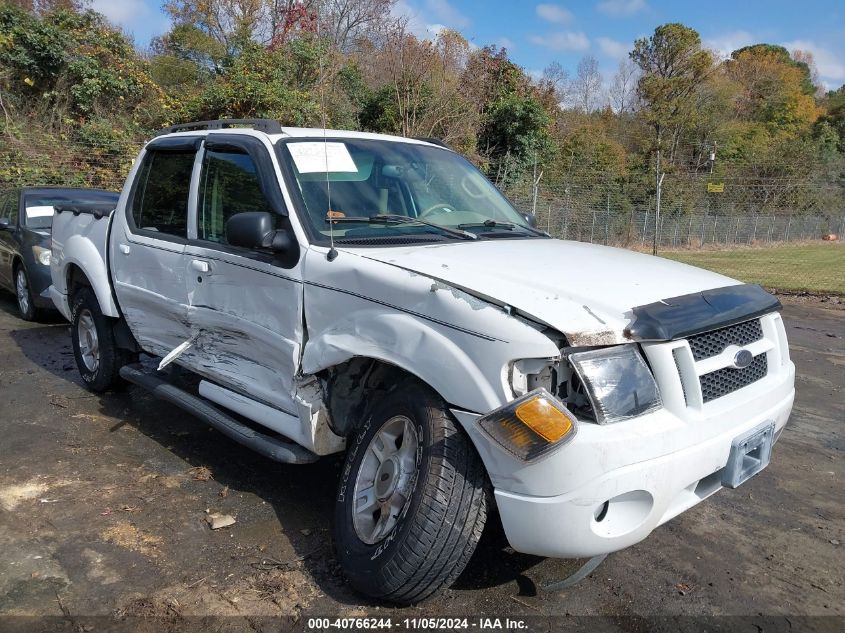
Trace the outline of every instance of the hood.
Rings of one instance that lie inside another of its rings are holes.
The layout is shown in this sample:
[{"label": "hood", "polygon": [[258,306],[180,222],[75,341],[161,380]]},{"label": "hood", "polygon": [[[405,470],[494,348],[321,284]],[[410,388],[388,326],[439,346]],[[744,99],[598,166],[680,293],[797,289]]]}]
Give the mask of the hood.
[{"label": "hood", "polygon": [[622,249],[585,243],[550,239],[501,239],[407,247],[363,249],[347,249],[358,255],[421,274],[497,304],[511,306],[521,313],[564,333],[572,345],[605,345],[629,341],[623,333],[633,318],[633,308],[671,298],[740,283],[730,278],[674,261]]}]

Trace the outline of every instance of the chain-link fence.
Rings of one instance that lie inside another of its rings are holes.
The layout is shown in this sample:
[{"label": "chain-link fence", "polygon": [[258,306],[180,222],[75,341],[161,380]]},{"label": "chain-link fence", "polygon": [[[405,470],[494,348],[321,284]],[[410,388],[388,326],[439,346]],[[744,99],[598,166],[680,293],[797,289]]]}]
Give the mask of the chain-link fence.
[{"label": "chain-link fence", "polygon": [[[656,217],[654,196],[610,186],[604,178],[597,177],[592,181],[575,186],[547,187],[530,182],[509,188],[507,195],[523,212],[534,212],[538,227],[558,238],[622,247],[657,254],[714,270],[732,277],[782,291],[845,294],[845,194],[835,183],[792,183],[787,187],[758,180],[754,184],[730,183],[723,191],[707,192],[707,179],[698,179],[704,195],[687,197],[684,204],[678,202],[677,187],[673,202],[664,205],[660,217]],[[777,205],[754,202],[767,187],[769,201],[776,199]]]}]

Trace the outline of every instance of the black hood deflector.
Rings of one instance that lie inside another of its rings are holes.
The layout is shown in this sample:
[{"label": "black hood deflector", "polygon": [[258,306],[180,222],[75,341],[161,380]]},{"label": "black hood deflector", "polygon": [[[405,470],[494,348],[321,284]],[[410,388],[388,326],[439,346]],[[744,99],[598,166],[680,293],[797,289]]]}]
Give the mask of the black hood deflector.
[{"label": "black hood deflector", "polygon": [[757,284],[741,284],[680,296],[633,308],[634,319],[625,331],[626,338],[640,341],[673,340],[731,325],[783,309],[780,301]]}]

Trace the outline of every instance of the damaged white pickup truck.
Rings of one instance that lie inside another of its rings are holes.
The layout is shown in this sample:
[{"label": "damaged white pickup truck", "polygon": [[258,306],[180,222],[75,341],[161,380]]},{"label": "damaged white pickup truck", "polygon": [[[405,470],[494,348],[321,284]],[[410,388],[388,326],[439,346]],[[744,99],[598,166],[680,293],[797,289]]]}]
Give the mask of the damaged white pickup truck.
[{"label": "damaged white pickup truck", "polygon": [[794,371],[777,300],[760,288],[678,263],[618,249],[552,239],[532,226],[467,160],[436,142],[348,132],[285,128],[272,121],[213,121],[172,127],[147,144],[134,164],[114,212],[84,207],[61,209],[53,221],[52,294],[56,306],[70,320],[76,361],[86,385],[98,392],[126,379],[188,410],[228,436],[279,462],[302,463],[345,450],[346,456],[336,499],[334,537],[338,559],[352,585],[370,596],[402,603],[418,601],[451,583],[467,564],[494,504],[510,543],[519,552],[556,557],[596,557],[640,542],[650,531],[724,487],[734,488],[765,467],[794,402]]}]

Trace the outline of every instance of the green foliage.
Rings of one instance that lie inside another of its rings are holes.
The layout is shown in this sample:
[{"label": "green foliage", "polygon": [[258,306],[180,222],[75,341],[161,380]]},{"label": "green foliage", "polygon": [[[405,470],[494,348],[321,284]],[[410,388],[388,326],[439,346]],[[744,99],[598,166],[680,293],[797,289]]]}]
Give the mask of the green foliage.
[{"label": "green foliage", "polygon": [[801,76],[800,85],[802,94],[812,96],[816,93],[816,88],[813,83],[811,70],[806,62],[794,60],[788,51],[783,46],[763,43],[743,47],[732,52],[730,57],[735,60],[746,54],[758,56],[770,56],[778,62],[785,65],[796,69]]},{"label": "green foliage", "polygon": [[[174,21],[170,31],[153,42],[149,55],[143,55],[100,15],[65,0],[45,0],[30,12],[0,1],[0,88],[4,112],[0,116],[0,182],[50,182],[118,187],[141,141],[166,124],[202,119],[264,117],[299,126],[322,126],[441,138],[483,168],[493,180],[510,191],[531,189],[533,174],[542,174],[541,187],[563,192],[563,206],[623,215],[654,208],[656,148],[660,147],[665,180],[662,202],[665,215],[683,214],[695,207],[727,212],[736,188],[717,198],[706,194],[707,178],[743,182],[746,207],[776,213],[788,208],[813,212],[841,208],[845,183],[845,88],[817,100],[811,56],[763,43],[734,51],[730,59],[716,64],[695,30],[681,24],[665,24],[635,42],[630,56],[637,67],[637,100],[628,112],[575,112],[561,107],[567,82],[534,81],[498,47],[473,48],[459,33],[444,30],[433,41],[420,39],[402,29],[357,30],[354,46],[315,33],[315,18],[304,4],[287,3],[296,9],[273,23],[272,0],[169,0],[165,4]],[[708,157],[718,147],[715,165]]]},{"label": "green foliage", "polygon": [[651,37],[638,39],[630,56],[640,69],[642,73],[638,83],[638,94],[644,105],[643,114],[646,121],[655,129],[657,144],[661,145],[663,133],[685,123],[694,115],[695,93],[714,66],[712,56],[708,51],[702,49],[700,35],[694,30],[679,23],[671,23],[657,27]]},{"label": "green foliage", "polygon": [[217,75],[207,82],[201,90],[183,105],[182,117],[191,120],[201,120],[221,118],[245,118],[256,117],[277,119],[288,125],[300,126],[315,125],[319,122],[320,103],[318,89],[319,77],[317,43],[312,41],[301,41],[293,46],[271,52],[256,43],[249,44]]},{"label": "green foliage", "polygon": [[535,160],[541,162],[552,152],[553,148],[547,129],[549,122],[549,117],[539,102],[528,95],[511,93],[502,95],[490,104],[483,117],[478,139],[478,143],[490,160],[498,181],[506,184],[518,179],[525,173]]},{"label": "green foliage", "polygon": [[360,118],[361,129],[365,131],[398,134],[401,130],[400,116],[394,95],[394,88],[386,84],[365,98],[361,109]]}]

